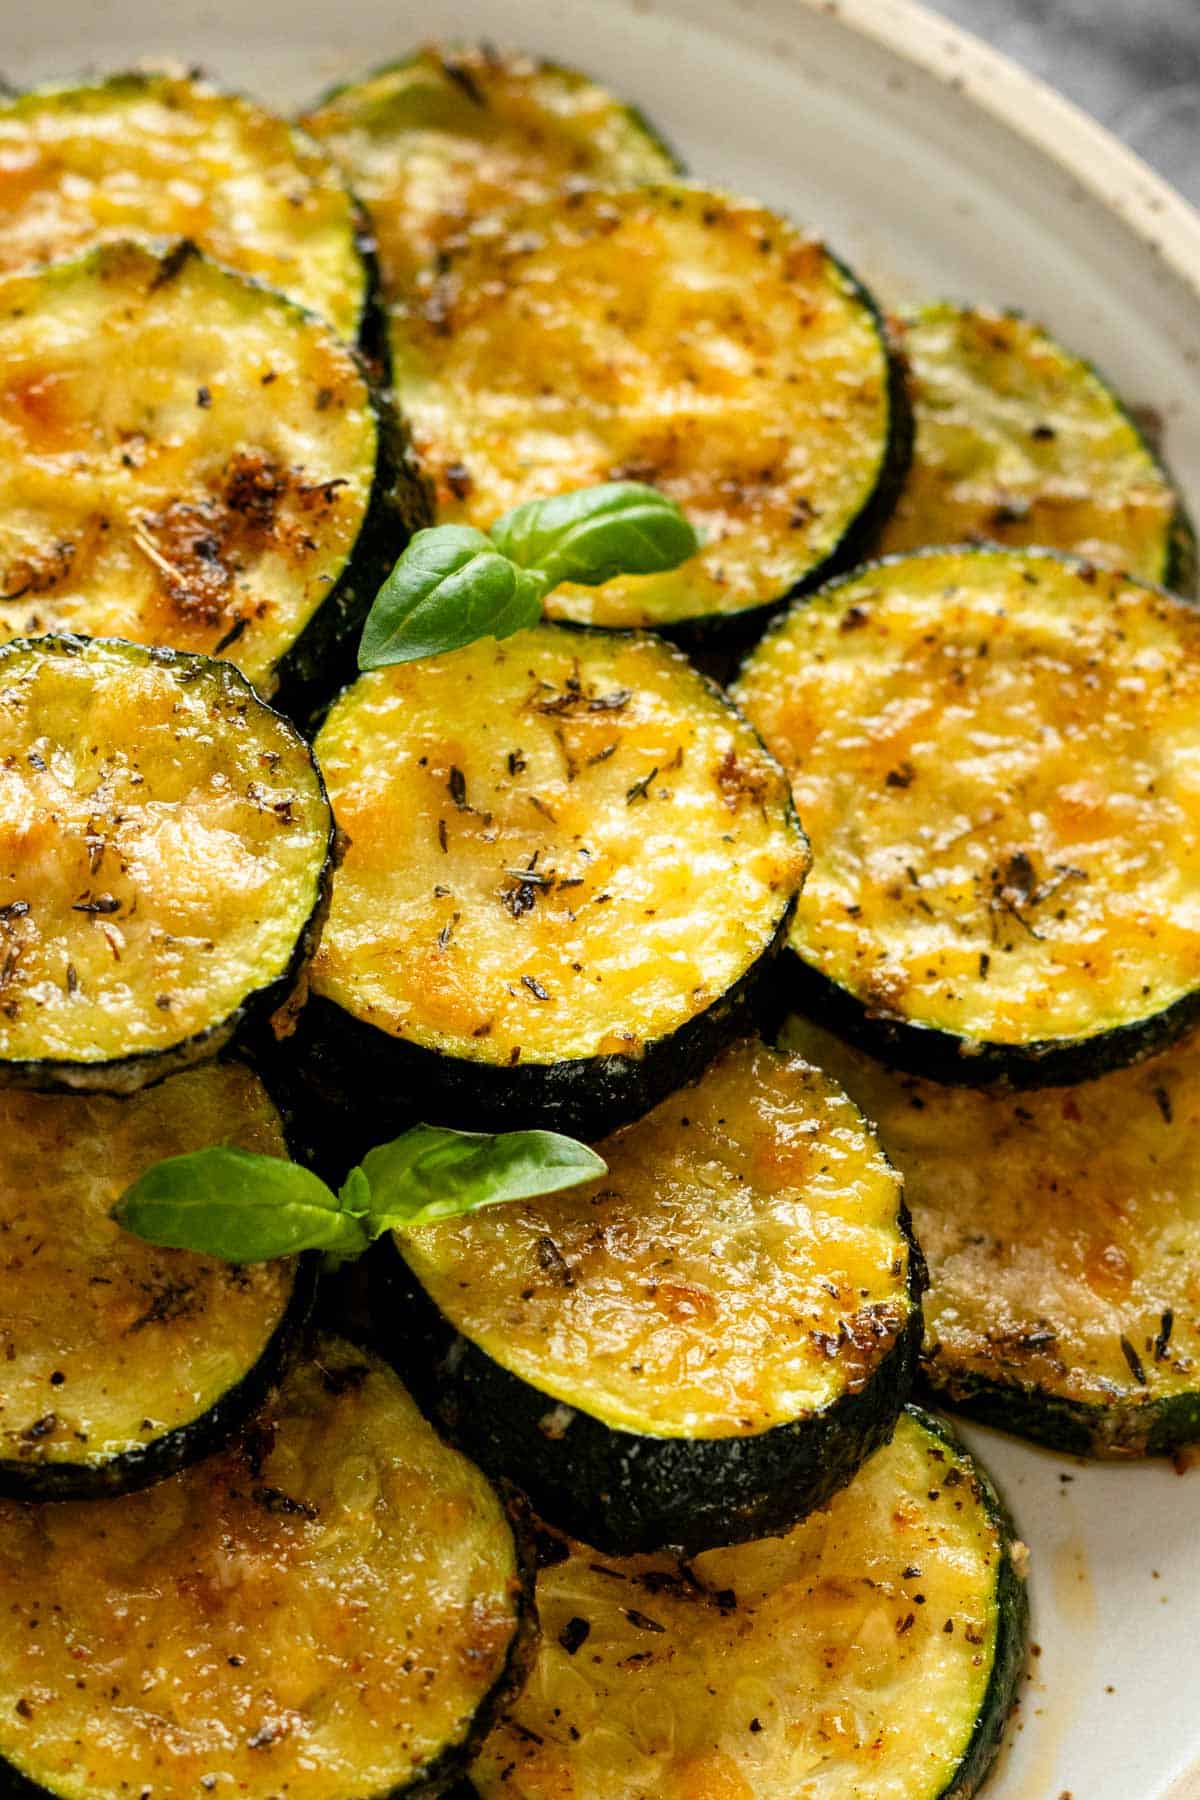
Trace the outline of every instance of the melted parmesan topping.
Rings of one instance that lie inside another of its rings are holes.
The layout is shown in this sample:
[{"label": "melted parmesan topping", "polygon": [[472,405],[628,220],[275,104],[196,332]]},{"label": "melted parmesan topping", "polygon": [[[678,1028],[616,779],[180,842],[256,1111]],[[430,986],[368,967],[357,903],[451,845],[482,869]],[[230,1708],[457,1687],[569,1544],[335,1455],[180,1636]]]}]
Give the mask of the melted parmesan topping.
[{"label": "melted parmesan topping", "polygon": [[260,705],[240,678],[218,665],[174,663],[114,641],[78,647],[37,641],[0,650],[0,1058],[91,1063],[161,1050],[229,1019],[249,995],[284,973],[317,901],[327,851],[329,812],[308,749],[286,722]]},{"label": "melted parmesan topping", "polygon": [[68,631],[222,654],[269,692],[275,666],[337,583],[359,538],[374,480],[377,428],[366,384],[350,352],[323,325],[197,256],[121,245],[45,272],[0,278],[0,637]]},{"label": "melted parmesan topping", "polygon": [[968,1458],[908,1413],[893,1438],[830,1504],[787,1535],[697,1556],[684,1565],[667,1556],[602,1560],[582,1546],[540,1574],[536,1594],[544,1638],[531,1682],[505,1723],[495,1728],[471,1774],[483,1800],[807,1800],[933,1800],[947,1789],[967,1748],[987,1689],[997,1638],[996,1592],[1002,1541]]},{"label": "melted parmesan topping", "polygon": [[793,612],[749,659],[737,690],[740,701],[791,775],[794,797],[814,849],[814,870],[798,909],[790,943],[797,953],[878,1015],[913,1020],[970,1039],[1010,1043],[1083,1038],[1158,1014],[1200,982],[1200,614],[1182,602],[1040,555],[948,551],[870,569]]},{"label": "melted parmesan topping", "polygon": [[100,1465],[203,1415],[255,1365],[283,1316],[294,1282],[290,1260],[237,1268],[216,1260],[153,1247],[116,1227],[108,1213],[125,1188],[158,1160],[226,1141],[263,1154],[287,1156],[279,1120],[260,1082],[243,1067],[216,1064],[183,1074],[127,1100],[0,1092],[0,1460]]},{"label": "melted parmesan topping", "polygon": [[202,82],[172,73],[134,73],[91,86],[39,89],[0,104],[0,271],[57,260],[104,241],[143,236],[189,238],[227,265],[252,275],[327,318],[346,337],[354,336],[365,298],[366,276],[357,248],[354,206],[327,155],[285,121],[240,97],[219,94]]},{"label": "melted parmesan topping", "polygon": [[509,206],[548,199],[569,184],[591,182],[622,185],[639,179],[671,177],[675,160],[631,110],[583,76],[516,52],[469,45],[446,48],[428,47],[412,58],[338,91],[302,120],[308,130],[324,143],[371,214],[385,291],[392,296],[410,291],[419,270],[475,220],[491,218]]},{"label": "melted parmesan topping", "polygon": [[759,1432],[825,1407],[868,1382],[908,1317],[908,1252],[897,1221],[901,1186],[859,1114],[838,1087],[800,1060],[744,1043],[725,1054],[700,1080],[600,1147],[609,1174],[591,1187],[436,1224],[396,1237],[404,1256],[445,1317],[498,1363],[553,1398],[583,1408],[615,1427],[665,1436],[712,1437]]},{"label": "melted parmesan topping", "polygon": [[[1194,1037],[1146,1063],[1067,1090],[1006,1097],[901,1077],[796,1019],[786,1039],[838,1077],[874,1120],[905,1176],[907,1196],[932,1281],[925,1303],[927,1372],[946,1390],[973,1376],[1004,1385],[1034,1384],[1043,1393],[1104,1408],[1141,1409],[1152,1401],[1196,1392],[1200,1367],[1200,1180],[1194,1151],[1200,1120],[1200,1038]],[[1138,1450],[1136,1421],[1124,1447]]]},{"label": "melted parmesan topping", "polygon": [[744,722],[677,652],[651,638],[589,635],[547,624],[507,640],[364,675],[335,705],[315,744],[339,825],[351,842],[334,880],[331,913],[313,969],[313,990],[394,1036],[488,1063],[548,1062],[607,1053],[635,1055],[725,994],[770,946],[805,871],[805,845],[788,811],[785,780]]},{"label": "melted parmesan topping", "polygon": [[1168,579],[1172,530],[1179,499],[1131,419],[1094,371],[1025,319],[981,309],[963,310],[944,304],[925,308],[904,323],[903,348],[913,371],[916,432],[913,466],[881,545],[887,553],[982,538],[1011,545],[1038,545],[1067,550],[1154,583]]},{"label": "melted parmesan topping", "polygon": [[584,194],[477,230],[393,312],[392,342],[396,388],[423,461],[436,484],[438,517],[485,526],[518,502],[621,477],[653,482],[681,504],[704,538],[706,549],[676,572],[616,579],[599,588],[561,588],[547,600],[552,615],[606,626],[664,623],[710,614],[728,614],[778,599],[831,553],[875,493],[891,435],[887,352],[871,305],[821,246],[757,204],[682,186]]},{"label": "melted parmesan topping", "polygon": [[36,1507],[0,1503],[0,1757],[64,1800],[126,1800],[130,1793],[185,1800],[206,1791],[293,1800],[335,1800],[397,1791],[443,1748],[457,1744],[502,1671],[517,1628],[517,1574],[512,1536],[498,1500],[474,1468],[439,1440],[389,1371],[344,1344],[326,1339],[316,1362],[295,1370],[244,1445],[147,1491],[117,1500]]}]

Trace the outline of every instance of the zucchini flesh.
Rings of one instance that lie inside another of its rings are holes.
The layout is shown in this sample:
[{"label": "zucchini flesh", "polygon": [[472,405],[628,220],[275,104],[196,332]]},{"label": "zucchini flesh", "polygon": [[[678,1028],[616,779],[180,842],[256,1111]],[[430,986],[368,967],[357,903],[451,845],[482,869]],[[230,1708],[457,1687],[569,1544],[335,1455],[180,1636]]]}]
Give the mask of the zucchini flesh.
[{"label": "zucchini flesh", "polygon": [[966,541],[1054,547],[1127,572],[1135,578],[1184,591],[1194,581],[1194,541],[1182,500],[1133,420],[1092,367],[1069,353],[1032,321],[1007,313],[940,303],[924,307],[903,321],[901,342],[912,374],[915,429],[913,464],[880,542],[884,553]]},{"label": "zucchini flesh", "polygon": [[1044,553],[960,550],[898,558],[864,570],[793,612],[746,661],[735,694],[792,776],[794,795],[816,858],[791,934],[804,1010],[918,1072],[980,1085],[996,1077],[1031,1084],[1069,1082],[1128,1062],[1181,1033],[1200,1000],[1200,919],[1191,845],[1200,829],[1200,791],[1192,772],[1200,695],[1200,616],[1193,607],[1107,572]]},{"label": "zucchini flesh", "polygon": [[[46,270],[0,277],[0,634],[7,637],[59,631],[116,636],[227,657],[265,691],[322,606],[343,607],[347,585],[362,586],[363,610],[390,563],[367,526],[380,444],[373,398],[354,354],[319,321],[183,247],[161,252],[122,243]],[[366,550],[369,567],[353,566]]]},{"label": "zucchini flesh", "polygon": [[417,273],[473,223],[514,205],[547,199],[568,185],[589,182],[620,186],[642,179],[667,179],[679,170],[676,160],[635,111],[580,73],[510,50],[471,45],[427,46],[408,59],[336,90],[302,118],[306,129],[325,145],[370,213],[385,291],[392,297],[410,291]]},{"label": "zucchini flesh", "polygon": [[331,160],[312,140],[281,118],[242,97],[223,94],[198,78],[163,70],[122,73],[89,85],[41,87],[2,101],[0,113],[0,272],[70,257],[100,242],[150,235],[193,239],[219,261],[265,283],[326,318],[346,339],[356,336],[367,299],[367,270],[360,250],[358,213]]},{"label": "zucchini flesh", "polygon": [[855,561],[906,457],[900,393],[874,303],[823,247],[760,205],[688,185],[576,193],[469,234],[391,312],[391,343],[396,392],[435,486],[438,519],[486,525],[517,502],[629,476],[658,485],[680,503],[705,538],[705,549],[677,571],[616,579],[599,588],[563,586],[547,599],[550,615],[596,625],[732,630],[830,570]]},{"label": "zucchini flesh", "polygon": [[484,1800],[797,1800],[854,1800],[937,1800],[974,1793],[995,1753],[1023,1660],[1027,1606],[1010,1527],[984,1473],[935,1420],[909,1409],[892,1439],[829,1506],[784,1536],[707,1553],[684,1563],[665,1555],[612,1562],[577,1544],[539,1574],[536,1594],[544,1635],[530,1686],[484,1745],[471,1777]]},{"label": "zucchini flesh", "polygon": [[1200,1439],[1200,1282],[1200,1191],[1194,1158],[1194,1128],[1200,1121],[1200,1040],[1193,1036],[1146,1063],[1070,1089],[1013,1097],[944,1086],[896,1074],[798,1018],[788,1024],[784,1040],[839,1079],[873,1119],[903,1173],[918,1237],[929,1264],[923,1373],[943,1404],[1067,1452],[1117,1457],[1169,1454]]},{"label": "zucchini flesh", "polygon": [[42,638],[0,646],[0,1082],[122,1091],[144,1085],[219,1049],[241,1023],[248,1005],[281,1005],[309,954],[325,896],[332,826],[324,788],[306,744],[227,664],[108,640]]},{"label": "zucchini flesh", "polygon": [[173,1800],[224,1789],[254,1800],[394,1800],[402,1794],[440,1792],[514,1672],[522,1644],[523,1591],[512,1530],[498,1498],[472,1466],[435,1437],[389,1370],[343,1341],[324,1339],[311,1362],[297,1366],[241,1444],[144,1494],[46,1508],[0,1503],[0,1770],[62,1800],[124,1800],[132,1792]]},{"label": "zucchini flesh", "polygon": [[279,1119],[257,1077],[236,1064],[209,1064],[127,1099],[4,1092],[0,1101],[0,1491],[49,1499],[143,1484],[218,1446],[269,1386],[291,1333],[299,1290],[294,1259],[237,1268],[214,1259],[153,1247],[119,1229],[108,1214],[124,1188],[158,1160],[226,1141],[258,1153],[287,1156]]},{"label": "zucchini flesh", "polygon": [[382,1034],[479,1066],[551,1065],[610,1054],[635,1058],[717,1002],[770,950],[804,874],[806,852],[789,807],[785,780],[745,722],[678,652],[650,637],[578,632],[550,623],[508,639],[364,675],[334,705],[315,743],[338,822],[351,841],[335,878],[330,915],[313,971],[313,992]]}]

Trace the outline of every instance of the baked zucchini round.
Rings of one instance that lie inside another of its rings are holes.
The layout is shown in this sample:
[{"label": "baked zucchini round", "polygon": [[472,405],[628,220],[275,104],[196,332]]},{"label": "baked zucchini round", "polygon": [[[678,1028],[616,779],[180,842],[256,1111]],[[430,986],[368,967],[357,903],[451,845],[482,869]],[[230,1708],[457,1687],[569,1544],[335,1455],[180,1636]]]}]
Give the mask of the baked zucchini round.
[{"label": "baked zucchini round", "polygon": [[952,550],[894,559],[866,568],[791,612],[745,662],[735,695],[791,775],[795,800],[813,844],[814,866],[791,929],[791,965],[799,1009],[900,1066],[939,1080],[1029,1086],[1072,1083],[1126,1064],[1179,1036],[1200,1008],[1200,881],[1191,847],[1200,830],[1200,787],[1193,765],[1200,700],[1200,611],[1185,602],[1052,553]]},{"label": "baked zucchini round", "polygon": [[219,261],[259,280],[326,318],[347,339],[357,335],[370,297],[370,268],[362,253],[362,216],[327,153],[295,126],[243,97],[220,93],[205,81],[177,70],[138,70],[79,85],[51,85],[14,95],[0,102],[0,272],[58,260],[106,241],[147,236],[193,239]]},{"label": "baked zucchini round", "polygon": [[900,342],[910,369],[915,430],[912,467],[880,541],[884,553],[969,541],[1057,548],[1123,571],[1136,578],[1186,592],[1195,584],[1195,538],[1183,501],[1134,420],[1093,368],[1064,349],[1037,325],[1015,314],[936,303],[903,319]]},{"label": "baked zucchini round", "polygon": [[284,1005],[308,962],[327,901],[334,827],[323,784],[305,741],[227,663],[110,640],[46,637],[0,645],[0,1085],[130,1092],[220,1051],[242,1027]]},{"label": "baked zucchini round", "polygon": [[487,1740],[471,1774],[481,1800],[644,1800],[716,1800],[795,1800],[800,1794],[838,1800],[901,1795],[906,1800],[963,1800],[977,1791],[998,1748],[1022,1667],[1027,1637],[1024,1552],[984,1471],[938,1421],[910,1408],[892,1438],[824,1511],[782,1536],[681,1561],[667,1555],[603,1562],[585,1546],[565,1544],[536,1582],[543,1638],[529,1688]]},{"label": "baked zucchini round", "polygon": [[388,1800],[441,1793],[524,1670],[526,1591],[512,1527],[499,1499],[475,1468],[437,1438],[389,1370],[343,1341],[326,1337],[311,1362],[296,1366],[241,1443],[142,1495],[48,1507],[0,1503],[0,1793],[72,1800],[191,1800],[200,1793],[229,1791],[254,1800]]},{"label": "baked zucchini round", "polygon": [[678,502],[706,541],[701,554],[670,573],[620,578],[597,588],[564,585],[547,599],[550,614],[589,625],[657,627],[698,641],[744,640],[783,599],[856,561],[890,508],[909,450],[905,390],[873,301],[820,244],[756,203],[683,184],[573,193],[468,234],[391,311],[395,390],[435,487],[438,519],[487,526],[512,504],[624,477],[655,483]]},{"label": "baked zucchini round", "polygon": [[921,1264],[910,1243],[899,1179],[846,1094],[801,1059],[746,1042],[727,1051],[700,1079],[601,1147],[609,1175],[590,1187],[394,1234],[377,1324],[416,1396],[487,1471],[517,1479],[543,1518],[601,1548],[629,1553],[669,1544],[693,1551],[786,1529],[829,1498],[890,1435],[910,1388],[921,1334]]},{"label": "baked zucchini round", "polygon": [[207,260],[184,243],[166,251],[116,243],[49,269],[0,277],[0,636],[60,631],[117,637],[225,656],[268,694],[281,682],[290,697],[336,686],[338,650],[352,668],[352,638],[411,529],[425,522],[427,497],[395,429],[380,411],[354,353],[314,316]]},{"label": "baked zucchini round", "polygon": [[499,643],[489,639],[447,655],[365,674],[334,703],[315,747],[348,848],[336,875],[301,1038],[339,1078],[346,1102],[367,1105],[377,1142],[398,1104],[468,1128],[542,1124],[593,1139],[641,1114],[701,1068],[738,1030],[787,925],[808,859],[782,774],[743,719],[678,651],[652,637],[543,625]]},{"label": "baked zucchini round", "polygon": [[1200,1440],[1200,1324],[1196,1304],[1200,1246],[1200,1182],[1193,1136],[1200,1119],[1200,1039],[1193,1036],[1146,1063],[1067,1090],[1012,1096],[937,1085],[895,1073],[798,1018],[789,1022],[783,1040],[841,1081],[874,1121],[889,1152],[903,1169],[917,1234],[930,1267],[922,1373],[941,1404],[1066,1453],[1111,1457],[1166,1456]]},{"label": "baked zucchini round", "polygon": [[638,113],[582,74],[517,51],[467,44],[425,47],[412,56],[333,90],[302,118],[306,129],[324,144],[370,211],[385,292],[392,297],[411,291],[419,269],[430,264],[472,224],[519,203],[537,202],[579,183],[622,185],[645,179],[667,179],[679,171],[679,163]]},{"label": "baked zucchini round", "polygon": [[219,1447],[262,1401],[280,1372],[313,1296],[315,1265],[286,1260],[240,1268],[188,1253],[158,1249],[119,1229],[108,1214],[124,1189],[156,1161],[222,1142],[281,1157],[288,1153],[278,1116],[258,1078],[235,1063],[211,1063],[127,1099],[0,1092],[0,1494],[28,1498],[90,1497],[145,1486]]}]

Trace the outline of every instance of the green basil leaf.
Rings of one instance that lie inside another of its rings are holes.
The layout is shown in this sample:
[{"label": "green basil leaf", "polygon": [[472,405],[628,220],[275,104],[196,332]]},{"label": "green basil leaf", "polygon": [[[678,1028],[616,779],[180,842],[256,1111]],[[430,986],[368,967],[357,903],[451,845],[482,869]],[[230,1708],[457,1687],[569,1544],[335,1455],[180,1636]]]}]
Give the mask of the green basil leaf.
[{"label": "green basil leaf", "polygon": [[118,1224],[151,1243],[215,1256],[237,1263],[250,1263],[319,1248],[338,1258],[359,1255],[370,1242],[363,1224],[343,1209],[327,1185],[305,1168],[283,1159],[229,1147],[213,1147],[162,1160],[143,1173],[123,1194],[111,1213]]},{"label": "green basil leaf", "polygon": [[620,575],[657,573],[675,568],[699,550],[698,536],[675,502],[651,486],[633,482],[613,482],[526,503],[509,511],[492,526],[490,535],[497,549],[522,567],[539,571],[549,589],[565,580],[594,586]]},{"label": "green basil leaf", "polygon": [[596,1179],[606,1172],[606,1163],[585,1145],[559,1134],[536,1130],[490,1135],[419,1125],[393,1142],[368,1152],[362,1166],[372,1193],[371,1235],[390,1229],[402,1229],[472,1212],[484,1207],[559,1191]]},{"label": "green basil leaf", "polygon": [[545,583],[518,568],[483,534],[467,526],[452,525],[417,531],[381,587],[364,626],[358,653],[358,667],[366,671],[459,649],[483,637],[503,638],[538,622]]}]

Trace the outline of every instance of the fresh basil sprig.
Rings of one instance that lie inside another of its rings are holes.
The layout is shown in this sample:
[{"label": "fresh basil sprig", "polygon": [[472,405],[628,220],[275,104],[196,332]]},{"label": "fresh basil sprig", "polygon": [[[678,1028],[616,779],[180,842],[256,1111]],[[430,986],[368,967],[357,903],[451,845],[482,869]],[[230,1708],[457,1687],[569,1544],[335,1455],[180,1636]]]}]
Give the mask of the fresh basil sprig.
[{"label": "fresh basil sprig", "polygon": [[483,637],[503,638],[537,623],[545,595],[564,581],[596,586],[619,575],[660,573],[674,568],[697,552],[700,540],[676,503],[652,487],[636,482],[613,482],[527,503],[510,510],[485,533],[464,525],[446,525],[417,532],[379,590],[363,630],[358,653],[358,667],[365,671],[458,649]]},{"label": "fresh basil sprig", "polygon": [[489,1206],[564,1190],[604,1175],[607,1165],[591,1149],[571,1138],[538,1130],[493,1135],[420,1125],[372,1151],[347,1176],[337,1194],[309,1170],[283,1159],[230,1147],[212,1147],[162,1160],[141,1175],[123,1194],[111,1211],[118,1225],[153,1244],[215,1256],[236,1263],[251,1263],[318,1249],[334,1264],[358,1257],[382,1234],[470,1213]]}]

